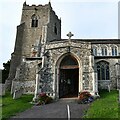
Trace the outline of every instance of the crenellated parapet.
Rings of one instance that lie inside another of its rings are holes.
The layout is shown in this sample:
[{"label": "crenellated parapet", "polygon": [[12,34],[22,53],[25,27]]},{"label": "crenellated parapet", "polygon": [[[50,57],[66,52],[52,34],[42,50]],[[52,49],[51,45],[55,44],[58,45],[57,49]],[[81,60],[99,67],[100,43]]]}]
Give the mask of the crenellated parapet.
[{"label": "crenellated parapet", "polygon": [[44,8],[47,9],[47,8],[52,9],[51,4],[52,3],[50,3],[43,5],[42,4],[36,5],[35,4],[29,5],[25,2],[23,4],[23,10],[38,9],[39,10]]}]

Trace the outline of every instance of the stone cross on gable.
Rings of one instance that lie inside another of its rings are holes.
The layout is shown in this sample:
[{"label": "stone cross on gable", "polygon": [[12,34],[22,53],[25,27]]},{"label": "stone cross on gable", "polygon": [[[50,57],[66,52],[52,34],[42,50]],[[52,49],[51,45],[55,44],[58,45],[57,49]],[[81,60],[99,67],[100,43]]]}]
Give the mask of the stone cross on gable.
[{"label": "stone cross on gable", "polygon": [[73,35],[74,36],[75,35],[70,32],[66,35],[69,37],[69,41]]}]

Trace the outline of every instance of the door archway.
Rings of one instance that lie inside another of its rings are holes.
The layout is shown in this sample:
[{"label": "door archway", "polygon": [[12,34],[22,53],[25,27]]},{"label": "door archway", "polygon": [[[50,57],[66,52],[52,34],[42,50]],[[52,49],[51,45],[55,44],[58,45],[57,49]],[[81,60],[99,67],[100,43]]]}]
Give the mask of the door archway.
[{"label": "door archway", "polygon": [[79,78],[79,66],[76,58],[69,54],[65,56],[62,60],[60,64],[59,71],[60,72],[59,76],[60,74],[59,79],[59,98],[72,97],[77,97],[78,95]]}]

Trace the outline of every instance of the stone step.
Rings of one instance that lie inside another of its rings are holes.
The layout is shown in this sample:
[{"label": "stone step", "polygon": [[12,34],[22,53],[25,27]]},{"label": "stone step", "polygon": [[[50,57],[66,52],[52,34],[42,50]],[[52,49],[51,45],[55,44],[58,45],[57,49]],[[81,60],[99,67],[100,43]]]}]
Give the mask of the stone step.
[{"label": "stone step", "polygon": [[76,102],[78,99],[78,97],[73,97],[75,98],[60,98],[59,101],[62,102]]}]

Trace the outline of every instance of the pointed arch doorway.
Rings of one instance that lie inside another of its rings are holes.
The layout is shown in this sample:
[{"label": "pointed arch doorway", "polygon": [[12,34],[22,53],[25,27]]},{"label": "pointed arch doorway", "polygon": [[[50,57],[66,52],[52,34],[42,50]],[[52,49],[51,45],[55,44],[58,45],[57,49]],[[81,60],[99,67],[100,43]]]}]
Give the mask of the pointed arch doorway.
[{"label": "pointed arch doorway", "polygon": [[69,54],[70,55],[66,55],[62,60],[60,64],[60,68],[59,72],[60,70],[59,85],[59,98],[65,98],[76,97],[78,96],[78,92],[79,78],[79,66],[77,61],[76,58]]}]

